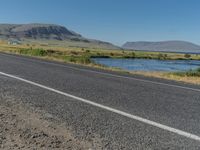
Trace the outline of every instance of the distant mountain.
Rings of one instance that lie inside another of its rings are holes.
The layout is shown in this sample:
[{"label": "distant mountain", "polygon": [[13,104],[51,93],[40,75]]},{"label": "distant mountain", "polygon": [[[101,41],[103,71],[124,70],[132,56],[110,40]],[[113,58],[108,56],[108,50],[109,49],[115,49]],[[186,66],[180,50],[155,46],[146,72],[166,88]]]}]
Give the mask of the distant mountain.
[{"label": "distant mountain", "polygon": [[75,32],[70,30],[63,26],[51,24],[38,24],[34,23],[32,24],[0,24],[0,39],[6,39],[4,40],[14,39],[23,41],[26,40],[36,40],[41,41],[39,40],[44,40],[49,41],[47,40],[62,41],[66,41],[70,42],[72,46],[80,45],[84,47],[96,47],[101,48],[101,47],[105,48],[114,49],[118,49],[120,48],[110,43],[102,41],[90,39],[88,39]]},{"label": "distant mountain", "polygon": [[57,25],[43,24],[26,24],[22,25],[6,24],[0,24],[0,35],[1,37],[14,38],[19,38],[17,39],[26,38],[35,38],[33,39],[41,38],[50,39],[63,40],[69,38],[76,37],[80,37],[82,36],[78,34],[65,28],[65,27]]},{"label": "distant mountain", "polygon": [[138,42],[129,42],[125,43],[122,47],[125,49],[141,50],[150,51],[159,51],[176,52],[196,52],[200,53],[200,46],[192,43],[191,42],[181,41],[169,41],[153,42],[147,42],[142,41]]}]

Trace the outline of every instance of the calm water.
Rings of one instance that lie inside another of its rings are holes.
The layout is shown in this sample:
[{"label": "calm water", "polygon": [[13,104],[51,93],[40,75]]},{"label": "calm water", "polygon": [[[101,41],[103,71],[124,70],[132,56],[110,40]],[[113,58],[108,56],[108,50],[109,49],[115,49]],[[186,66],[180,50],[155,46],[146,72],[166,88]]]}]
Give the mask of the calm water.
[{"label": "calm water", "polygon": [[157,60],[139,59],[122,59],[104,58],[95,58],[92,60],[96,62],[96,63],[105,65],[111,67],[115,67],[120,68],[125,70],[140,71],[184,71],[192,69],[196,69],[196,68],[200,67],[200,61],[192,60]]}]

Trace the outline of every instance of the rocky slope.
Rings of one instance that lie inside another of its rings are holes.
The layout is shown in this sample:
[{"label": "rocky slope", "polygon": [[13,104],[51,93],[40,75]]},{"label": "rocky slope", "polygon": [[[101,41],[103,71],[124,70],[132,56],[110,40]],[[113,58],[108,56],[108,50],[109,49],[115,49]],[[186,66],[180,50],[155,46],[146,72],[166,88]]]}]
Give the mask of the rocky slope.
[{"label": "rocky slope", "polygon": [[13,38],[19,38],[17,39],[26,38],[33,38],[35,39],[40,38],[53,39],[62,40],[73,37],[80,37],[82,36],[78,34],[72,31],[71,31],[64,27],[63,26],[46,24],[33,24],[17,25],[4,24],[0,25],[0,34],[2,37]]},{"label": "rocky slope", "polygon": [[37,24],[33,23],[35,24],[0,24],[0,39],[8,40],[13,39],[22,41],[25,40],[47,40],[64,41],[68,41],[73,42],[73,46],[79,45],[87,47],[95,47],[95,46],[100,48],[102,47],[112,49],[118,49],[120,48],[110,43],[102,41],[90,39],[88,39],[75,32],[70,30],[63,26],[51,24]]}]

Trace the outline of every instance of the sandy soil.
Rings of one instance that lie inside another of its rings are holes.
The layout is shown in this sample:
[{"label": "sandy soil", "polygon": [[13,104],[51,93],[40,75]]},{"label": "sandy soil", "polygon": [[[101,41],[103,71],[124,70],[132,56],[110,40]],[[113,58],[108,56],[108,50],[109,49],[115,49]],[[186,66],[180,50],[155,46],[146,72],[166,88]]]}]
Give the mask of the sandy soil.
[{"label": "sandy soil", "polygon": [[[4,104],[0,103],[0,149],[6,150],[15,149],[29,150],[44,149],[49,149],[47,150],[56,149],[74,149],[72,150],[92,149],[91,143],[80,141],[74,138],[70,132],[64,125],[50,121],[43,116],[38,113],[26,108],[26,107],[21,104],[14,104],[11,101]],[[48,115],[49,119],[52,116]]]}]

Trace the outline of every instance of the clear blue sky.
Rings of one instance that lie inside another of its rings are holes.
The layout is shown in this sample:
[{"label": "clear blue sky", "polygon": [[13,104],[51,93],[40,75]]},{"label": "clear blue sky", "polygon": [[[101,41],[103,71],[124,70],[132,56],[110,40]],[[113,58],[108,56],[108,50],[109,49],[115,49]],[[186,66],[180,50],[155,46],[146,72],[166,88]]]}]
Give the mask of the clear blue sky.
[{"label": "clear blue sky", "polygon": [[1,7],[0,12],[0,23],[51,23],[63,25],[70,29],[80,33],[86,37],[108,41],[118,45],[120,45],[126,41],[143,41],[145,40],[150,41],[173,40],[185,40],[200,44],[200,0],[0,0]]}]

